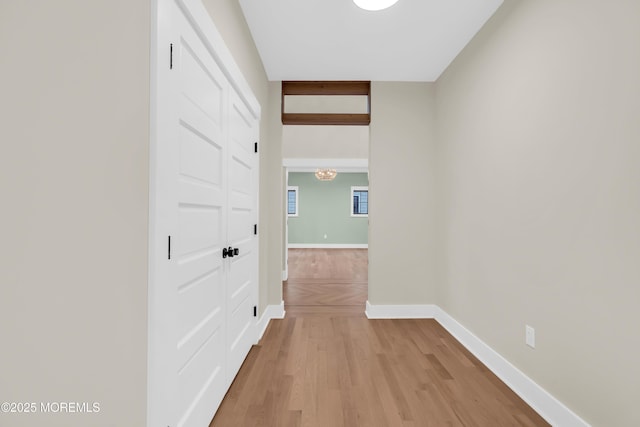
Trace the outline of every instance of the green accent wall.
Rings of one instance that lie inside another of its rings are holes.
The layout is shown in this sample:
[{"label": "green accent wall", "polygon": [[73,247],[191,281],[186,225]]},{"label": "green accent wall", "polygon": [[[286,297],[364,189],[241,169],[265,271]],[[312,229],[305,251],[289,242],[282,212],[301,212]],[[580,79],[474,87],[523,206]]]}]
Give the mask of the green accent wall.
[{"label": "green accent wall", "polygon": [[288,238],[289,244],[368,244],[368,217],[351,217],[351,186],[368,186],[368,173],[339,173],[333,181],[323,182],[316,179],[314,173],[289,173],[289,179],[288,186],[298,186],[298,217],[288,217],[289,231]]}]

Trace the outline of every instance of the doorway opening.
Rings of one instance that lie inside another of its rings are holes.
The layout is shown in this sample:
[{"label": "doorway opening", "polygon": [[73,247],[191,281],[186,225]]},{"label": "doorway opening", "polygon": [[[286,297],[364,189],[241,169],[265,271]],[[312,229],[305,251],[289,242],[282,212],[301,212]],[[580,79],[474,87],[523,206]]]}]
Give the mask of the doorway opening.
[{"label": "doorway opening", "polygon": [[[289,159],[284,162],[286,174],[286,197],[284,245],[283,298],[287,316],[332,315],[364,316],[365,306],[368,294],[368,204],[369,196],[368,163],[366,159]],[[320,180],[314,175],[317,168],[335,168],[337,176],[331,181]]]}]

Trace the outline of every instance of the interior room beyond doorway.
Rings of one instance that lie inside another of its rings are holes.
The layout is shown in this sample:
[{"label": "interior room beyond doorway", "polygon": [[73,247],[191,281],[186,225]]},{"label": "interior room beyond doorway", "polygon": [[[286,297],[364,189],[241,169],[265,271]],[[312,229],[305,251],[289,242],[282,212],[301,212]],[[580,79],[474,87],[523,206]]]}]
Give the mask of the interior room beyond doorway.
[{"label": "interior room beyond doorway", "polygon": [[368,175],[365,171],[349,172],[342,170],[331,180],[320,180],[311,172],[288,172],[287,211],[287,272],[283,286],[283,296],[287,315],[310,314],[350,314],[363,316],[368,290]]}]

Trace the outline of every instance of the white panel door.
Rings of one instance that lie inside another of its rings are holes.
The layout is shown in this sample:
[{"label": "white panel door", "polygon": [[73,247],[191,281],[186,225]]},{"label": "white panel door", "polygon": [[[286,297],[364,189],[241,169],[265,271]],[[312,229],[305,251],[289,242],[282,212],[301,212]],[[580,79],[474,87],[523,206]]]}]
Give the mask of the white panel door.
[{"label": "white panel door", "polygon": [[229,199],[228,234],[231,247],[238,250],[238,255],[231,257],[227,287],[227,340],[229,372],[230,383],[239,369],[256,338],[252,325],[254,321],[253,308],[255,298],[254,291],[257,287],[258,256],[257,251],[257,240],[254,235],[254,224],[257,224],[257,208],[258,156],[253,148],[259,132],[258,121],[252,117],[244,104],[234,91],[230,91],[229,112]]},{"label": "white panel door", "polygon": [[222,249],[227,245],[228,180],[227,161],[228,155],[227,132],[228,82],[180,9],[176,7],[173,24],[178,32],[174,48],[173,67],[177,77],[177,112],[176,123],[178,130],[175,155],[177,160],[175,206],[177,217],[175,232],[173,281],[176,304],[176,343],[177,356],[174,368],[177,375],[175,401],[178,427],[202,427],[208,425],[227,389],[227,375],[225,355],[226,337],[226,291],[225,286],[228,264],[222,259]]},{"label": "white panel door", "polygon": [[[152,120],[155,124],[152,134],[150,196],[149,374],[148,427],[207,427],[256,338],[253,308],[257,301],[258,247],[253,227],[257,220],[258,156],[254,151],[259,125],[259,106],[248,90],[200,0],[158,0],[155,63]],[[222,257],[230,247],[237,250],[237,255]]]}]

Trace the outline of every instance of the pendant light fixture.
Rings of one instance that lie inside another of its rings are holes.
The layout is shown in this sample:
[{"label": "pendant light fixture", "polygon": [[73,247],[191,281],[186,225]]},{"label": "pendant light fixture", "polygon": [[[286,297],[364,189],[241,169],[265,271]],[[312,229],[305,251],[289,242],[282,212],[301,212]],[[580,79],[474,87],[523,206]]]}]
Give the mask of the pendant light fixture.
[{"label": "pendant light fixture", "polygon": [[322,168],[316,170],[315,175],[318,180],[323,181],[329,181],[333,180],[336,176],[338,172],[334,169]]},{"label": "pendant light fixture", "polygon": [[353,0],[356,5],[361,8],[365,10],[372,11],[377,11],[385,9],[395,4],[399,0]]}]

